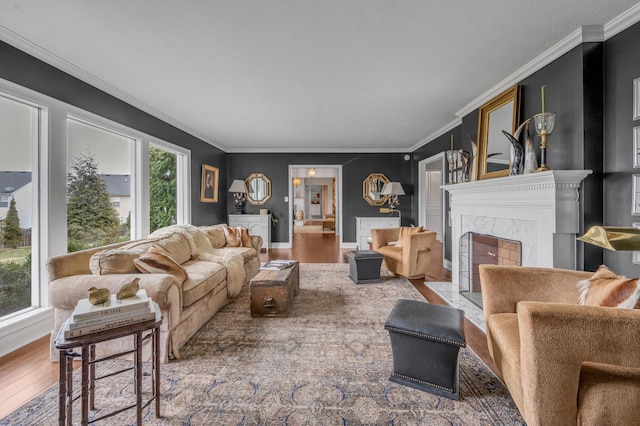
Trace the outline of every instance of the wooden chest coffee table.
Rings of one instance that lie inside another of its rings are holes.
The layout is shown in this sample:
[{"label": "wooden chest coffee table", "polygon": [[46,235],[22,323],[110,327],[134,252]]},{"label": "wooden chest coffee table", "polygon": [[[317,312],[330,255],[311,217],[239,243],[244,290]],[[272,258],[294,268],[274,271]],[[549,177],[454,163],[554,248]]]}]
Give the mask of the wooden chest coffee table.
[{"label": "wooden chest coffee table", "polygon": [[260,270],[250,282],[250,309],[252,317],[287,317],[295,296],[299,290],[299,263],[295,262],[293,265],[281,270]]}]

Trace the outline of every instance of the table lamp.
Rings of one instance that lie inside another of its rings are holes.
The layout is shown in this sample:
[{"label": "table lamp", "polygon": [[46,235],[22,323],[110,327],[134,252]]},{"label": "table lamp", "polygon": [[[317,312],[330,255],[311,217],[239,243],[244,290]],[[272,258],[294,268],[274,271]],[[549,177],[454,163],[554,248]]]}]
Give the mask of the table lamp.
[{"label": "table lamp", "polygon": [[228,191],[234,193],[234,201],[237,213],[241,214],[242,212],[243,204],[245,200],[245,196],[248,192],[245,180],[239,180],[237,179],[232,182],[231,186]]}]

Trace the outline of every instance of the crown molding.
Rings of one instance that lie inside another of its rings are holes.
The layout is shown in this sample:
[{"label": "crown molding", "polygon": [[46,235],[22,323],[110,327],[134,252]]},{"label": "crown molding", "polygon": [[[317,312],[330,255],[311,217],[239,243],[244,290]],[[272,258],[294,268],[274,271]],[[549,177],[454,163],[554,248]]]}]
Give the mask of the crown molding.
[{"label": "crown molding", "polygon": [[462,124],[462,117],[458,117],[439,129],[438,130],[409,148],[409,152],[412,152],[434,140],[445,133],[453,129]]},{"label": "crown molding", "polygon": [[593,26],[585,26],[576,30],[544,52],[532,60],[484,93],[456,112],[456,116],[462,117],[470,113],[510,87],[526,78],[541,69],[579,45],[584,42],[604,41],[603,37],[604,33],[602,26],[595,25]]},{"label": "crown molding", "polygon": [[615,18],[610,21],[604,25],[604,35],[605,41],[640,21],[640,3],[632,7],[622,14]]},{"label": "crown molding", "polygon": [[61,58],[53,53],[11,31],[5,27],[0,25],[0,40],[72,76],[113,96],[118,99],[171,125],[225,152],[227,148],[203,135],[181,122],[154,108],[143,101],[113,86],[105,81]]}]

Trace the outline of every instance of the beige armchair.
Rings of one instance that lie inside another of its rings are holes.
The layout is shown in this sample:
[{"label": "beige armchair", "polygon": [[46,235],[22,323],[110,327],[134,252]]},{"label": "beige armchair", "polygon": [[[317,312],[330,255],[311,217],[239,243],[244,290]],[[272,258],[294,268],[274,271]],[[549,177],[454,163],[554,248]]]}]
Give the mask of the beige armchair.
[{"label": "beige armchair", "polygon": [[546,268],[480,265],[480,276],[489,350],[516,404],[528,425],[608,425],[637,424],[640,414],[640,310],[578,305],[579,293],[576,282],[592,277],[593,273]]},{"label": "beige armchair", "polygon": [[401,228],[389,228],[385,229],[372,229],[371,233],[372,237],[372,250],[378,252],[384,256],[382,267],[387,269],[391,273],[395,275],[400,275],[411,279],[424,277],[430,264],[431,258],[431,247],[436,237],[436,232],[425,230],[413,233],[406,233],[400,238]]}]

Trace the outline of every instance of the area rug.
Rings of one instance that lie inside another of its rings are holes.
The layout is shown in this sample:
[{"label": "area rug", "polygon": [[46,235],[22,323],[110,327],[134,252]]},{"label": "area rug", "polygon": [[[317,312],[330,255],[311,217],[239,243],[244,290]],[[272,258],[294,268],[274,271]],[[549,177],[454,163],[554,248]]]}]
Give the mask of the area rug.
[{"label": "area rug", "polygon": [[[161,418],[156,419],[152,407],[144,410],[144,423],[151,425],[490,425],[520,425],[524,423],[505,387],[468,347],[460,352],[460,401],[454,401],[393,383],[388,380],[392,369],[392,357],[388,332],[382,327],[397,299],[425,300],[406,279],[386,277],[381,284],[354,284],[348,277],[348,264],[302,264],[300,268],[301,287],[288,318],[252,318],[249,311],[249,291],[245,287],[236,301],[219,311],[181,350],[181,358],[162,366]],[[0,424],[23,425],[55,424],[57,420],[57,385],[0,421]],[[97,386],[97,410],[90,413],[93,419],[109,410],[132,402],[132,373],[112,377]],[[104,423],[122,425],[135,424],[134,412],[128,410]],[[102,370],[107,372],[123,366],[127,361],[113,360]],[[79,419],[79,402],[75,403],[74,422]]]}]

